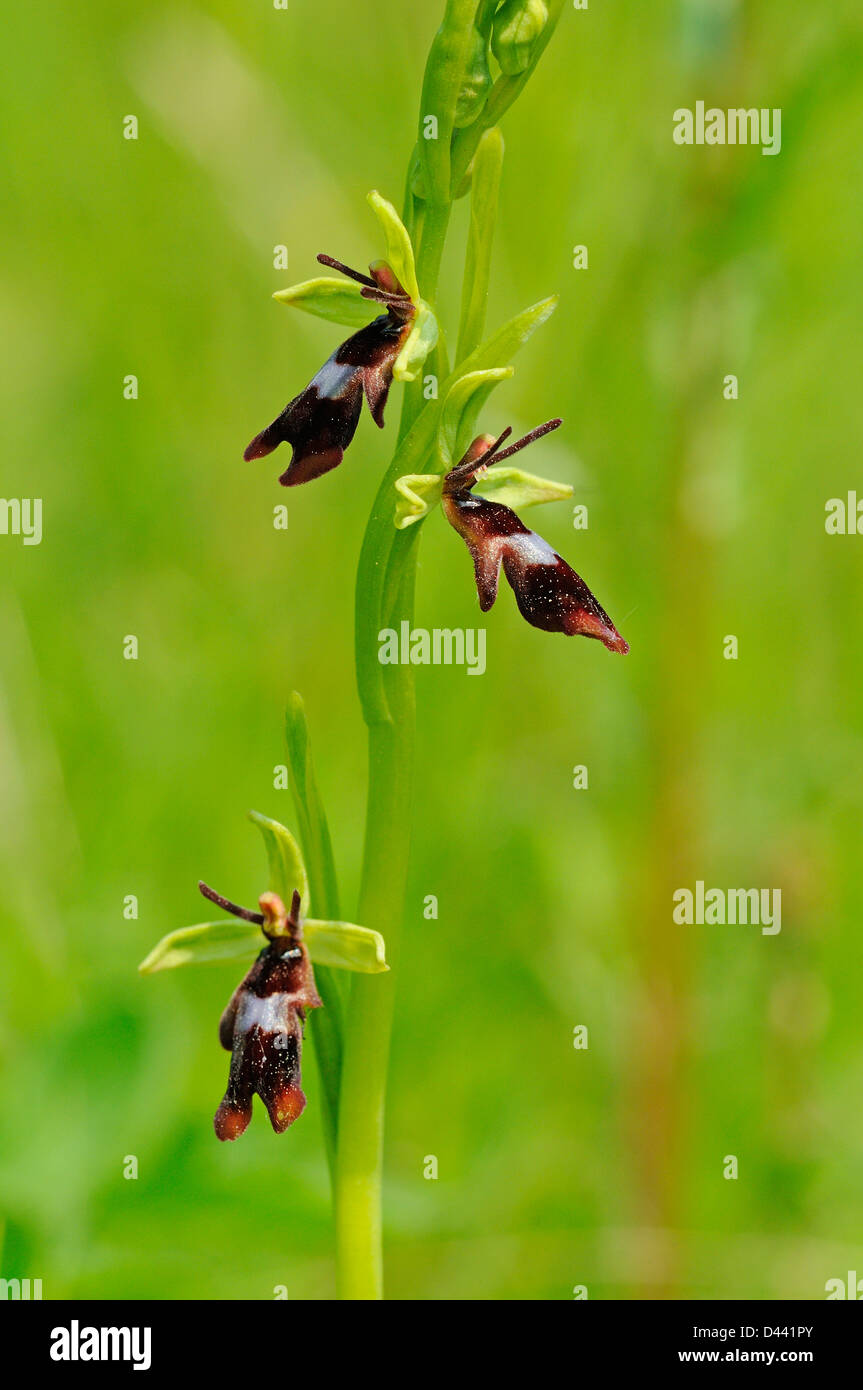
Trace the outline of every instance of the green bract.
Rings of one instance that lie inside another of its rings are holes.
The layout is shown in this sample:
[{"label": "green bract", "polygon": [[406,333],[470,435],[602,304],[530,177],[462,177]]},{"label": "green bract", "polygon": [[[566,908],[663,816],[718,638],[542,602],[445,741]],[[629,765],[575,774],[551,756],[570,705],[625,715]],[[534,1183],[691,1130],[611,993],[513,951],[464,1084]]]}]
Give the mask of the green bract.
[{"label": "green bract", "polygon": [[295,890],[300,892],[300,912],[303,917],[309,911],[309,884],[301,851],[293,835],[280,823],[251,810],[248,817],[260,830],[265,841],[270,871],[270,890],[278,895],[284,904],[288,905]]},{"label": "green bract", "polygon": [[475,27],[471,33],[469,57],[456,101],[454,113],[454,127],[459,128],[471,125],[480,114],[485,104],[492,85],[492,79],[488,61],[489,38],[487,33],[482,33]]},{"label": "green bract", "polygon": [[418,148],[422,165],[422,186],[431,202],[446,205],[450,196],[451,167],[450,163],[452,139],[460,99],[474,48],[475,22],[477,15],[477,0],[447,0],[444,17],[432,43],[424,77],[420,109]]},{"label": "green bract", "polygon": [[495,16],[492,37],[492,50],[504,74],[508,76],[516,75],[526,70],[531,62],[534,45],[548,23],[548,10],[545,0],[506,0]]},{"label": "green bract", "polygon": [[489,286],[491,258],[504,149],[503,137],[496,126],[483,133],[474,158],[470,208],[470,221],[463,280],[461,309],[456,361],[461,362],[480,343],[484,329]]},{"label": "green bract", "polygon": [[379,306],[362,297],[360,285],[356,282],[337,279],[333,277],[318,277],[273,293],[273,299],[326,320],[353,327],[363,327],[379,312]]},{"label": "green bract", "polygon": [[460,460],[476,433],[476,421],[480,410],[487,400],[492,389],[501,381],[511,378],[515,372],[509,365],[470,372],[459,378],[450,389],[445,399],[438,429],[438,448],[447,470]]}]

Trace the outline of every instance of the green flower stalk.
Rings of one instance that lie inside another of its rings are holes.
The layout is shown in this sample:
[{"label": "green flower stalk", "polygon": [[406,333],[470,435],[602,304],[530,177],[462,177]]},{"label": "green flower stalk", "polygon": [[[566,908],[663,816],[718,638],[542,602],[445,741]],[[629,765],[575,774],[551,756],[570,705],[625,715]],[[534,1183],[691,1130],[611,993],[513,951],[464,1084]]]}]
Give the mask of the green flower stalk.
[{"label": "green flower stalk", "polygon": [[[382,1171],[386,1082],[409,852],[414,764],[414,687],[410,665],[383,665],[377,660],[379,630],[412,622],[418,548],[425,519],[439,507],[470,549],[482,610],[494,603],[501,567],[528,622],[545,630],[597,638],[615,652],[629,649],[582,579],[512,510],[567,497],[572,489],[505,464],[508,457],[562,423],[555,419],[505,448],[509,430],[496,438],[478,428],[493,391],[512,376],[511,360],[555,309],[555,298],[543,299],[485,337],[485,319],[503,151],[498,122],[531,77],[560,17],[564,0],[448,0],[425,67],[416,144],[409,160],[403,216],[376,191],[368,197],[383,234],[384,254],[364,274],[324,254],[317,259],[340,276],[319,276],[276,293],[277,302],[354,329],[310,382],[246,448],[247,460],[266,456],[285,441],[294,451],[280,482],[295,487],[338,467],[354,435],[364,399],[380,428],[391,385],[404,383],[401,420],[393,456],[378,486],[361,547],[357,576],[355,646],[357,688],[369,739],[364,858],[356,925],[340,919],[333,851],[312,764],[302,702],[292,695],[286,719],[291,780],[303,853],[286,828],[252,813],[267,845],[271,885],[252,911],[203,889],[231,918],[172,932],[140,967],[147,973],[187,963],[258,954],[223,1015],[220,1036],[232,1056],[228,1089],[215,1118],[219,1138],[235,1138],[247,1126],[256,1092],[280,1132],[301,1114],[300,1055],[306,1010],[321,1077],[323,1120],[333,1186],[338,1290],[344,1299],[379,1299],[383,1294]],[[453,201],[470,194],[470,216],[459,321],[451,338],[444,333],[434,305]],[[438,390],[422,390],[430,374]]]}]

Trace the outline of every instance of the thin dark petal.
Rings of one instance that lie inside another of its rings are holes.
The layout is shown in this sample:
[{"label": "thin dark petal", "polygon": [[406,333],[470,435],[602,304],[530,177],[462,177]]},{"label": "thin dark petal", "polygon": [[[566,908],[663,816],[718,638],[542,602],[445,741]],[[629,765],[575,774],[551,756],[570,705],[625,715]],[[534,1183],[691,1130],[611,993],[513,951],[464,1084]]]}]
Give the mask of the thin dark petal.
[{"label": "thin dark petal", "polygon": [[535,428],[504,450],[499,450],[499,444],[505,436],[501,436],[501,440],[493,447],[494,463],[496,464],[522,450],[540,438],[559,428],[563,422],[561,418],[554,418]]},{"label": "thin dark petal", "polygon": [[367,287],[374,289],[378,288],[378,282],[363,273],[348,266],[344,263],[324,253],[319,253],[316,258],[318,262],[332,268],[336,269],[347,277]]},{"label": "thin dark petal", "polygon": [[[474,563],[474,575],[478,593],[481,611],[486,612],[493,606],[497,596],[500,569],[502,558],[501,537],[495,528],[495,520],[486,509],[498,506],[473,497],[468,491],[451,495],[443,494],[442,503],[447,518],[465,541]],[[503,512],[509,509],[497,508]]]},{"label": "thin dark petal", "polygon": [[200,893],[207,899],[231,914],[252,923],[263,926],[264,922],[264,917],[262,913],[247,909],[227,899],[208,886],[203,881],[199,881],[198,885]]}]

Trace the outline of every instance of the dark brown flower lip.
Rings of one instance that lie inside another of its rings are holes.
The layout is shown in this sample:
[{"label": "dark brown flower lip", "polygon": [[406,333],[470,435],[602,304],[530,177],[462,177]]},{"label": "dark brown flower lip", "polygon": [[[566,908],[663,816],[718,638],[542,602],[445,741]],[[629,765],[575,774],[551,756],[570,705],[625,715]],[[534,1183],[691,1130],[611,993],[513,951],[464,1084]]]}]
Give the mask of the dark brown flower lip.
[{"label": "dark brown flower lip", "polygon": [[219,1140],[235,1140],[245,1131],[251,1119],[253,1097],[257,1093],[267,1110],[274,1132],[281,1133],[299,1117],[306,1105],[300,1077],[305,1010],[322,1006],[308,954],[302,940],[299,891],[294,892],[289,910],[275,893],[262,894],[259,912],[240,907],[200,882],[202,895],[234,915],[260,925],[268,941],[235,991],[220,1020],[219,1036],[222,1046],[232,1054],[227,1089],[214,1117],[214,1129]]},{"label": "dark brown flower lip", "polygon": [[283,486],[293,486],[313,480],[338,466],[355,434],[364,395],[373,419],[381,429],[384,423],[384,409],[392,381],[394,364],[410,330],[416,308],[387,264],[371,265],[369,277],[322,253],[317,259],[361,283],[363,296],[382,305],[387,311],[344,341],[318,371],[310,384],[263,430],[259,432],[243,452],[245,461],[267,456],[282,443],[289,443],[293,450],[291,463],[278,479]]},{"label": "dark brown flower lip", "polygon": [[527,622],[541,630],[595,638],[613,652],[627,653],[629,646],[583,580],[543,538],[523,524],[515,512],[507,506],[472,494],[477,478],[486,468],[517,452],[560,425],[560,419],[548,421],[506,448],[501,448],[512,432],[508,427],[497,439],[483,435],[474,440],[462,459],[444,479],[442,505],[449,522],[466,542],[472,558],[481,611],[488,611],[496,600],[501,566],[516,598],[518,609]]}]

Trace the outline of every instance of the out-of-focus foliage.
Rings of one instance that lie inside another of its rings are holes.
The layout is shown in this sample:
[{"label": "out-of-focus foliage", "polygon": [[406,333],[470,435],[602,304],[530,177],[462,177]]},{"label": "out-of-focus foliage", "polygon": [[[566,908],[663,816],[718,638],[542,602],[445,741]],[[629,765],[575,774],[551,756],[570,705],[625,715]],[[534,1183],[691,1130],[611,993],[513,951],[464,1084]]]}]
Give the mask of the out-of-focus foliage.
[{"label": "out-of-focus foliage", "polygon": [[[824,502],[859,486],[863,336],[859,172],[863,122],[863,20],[856,0],[663,0],[566,11],[536,77],[509,116],[488,325],[558,290],[561,306],[490,400],[482,428],[525,428],[558,413],[566,425],[532,452],[530,468],[575,486],[573,501],[544,508],[541,531],[585,577],[633,647],[628,658],[528,628],[506,589],[481,621],[467,555],[437,514],[424,523],[417,622],[427,627],[488,627],[488,673],[420,667],[418,799],[390,1092],[386,1219],[391,1286],[404,1298],[568,1298],[583,1283],[593,1297],[823,1297],[825,1280],[863,1266],[863,1076],[860,836],[863,801],[862,539],[824,535]],[[251,805],[293,826],[290,791],[274,789],[288,692],[303,691],[339,864],[344,916],[355,910],[366,768],[352,673],[352,580],[363,525],[397,422],[398,386],[384,436],[366,418],[341,469],[311,486],[283,493],[272,460],[243,464],[243,444],[307,382],[335,344],[332,326],[274,305],[271,292],[314,274],[319,249],[356,265],[381,253],[364,195],[375,186],[398,203],[437,6],[384,0],[260,3],[59,5],[8,9],[0,105],[5,189],[0,294],[4,329],[2,494],[45,499],[42,545],[0,536],[0,972],[2,1274],[42,1278],[45,1297],[270,1298],[327,1298],[334,1290],[326,1167],[311,1058],[306,1115],[281,1139],[257,1122],[237,1145],[218,1145],[210,1124],[228,1069],[215,1028],[238,974],[230,963],[142,979],[135,966],[160,935],[199,916],[199,876],[252,903],[267,884],[259,846],[242,819]],[[783,152],[674,145],[671,112],[696,103],[783,108]],[[671,893],[695,884],[782,887],[783,931],[672,925]],[[452,342],[459,322],[458,259],[447,255],[439,307]],[[572,529],[573,505],[588,504],[589,530]],[[722,398],[726,374],[739,376],[739,401]],[[138,116],[139,140],[122,139],[125,115]],[[722,659],[725,635],[739,637],[739,659]],[[290,527],[274,529],[273,508],[286,502]],[[573,1048],[575,1026],[589,1027],[589,1050]]]}]

